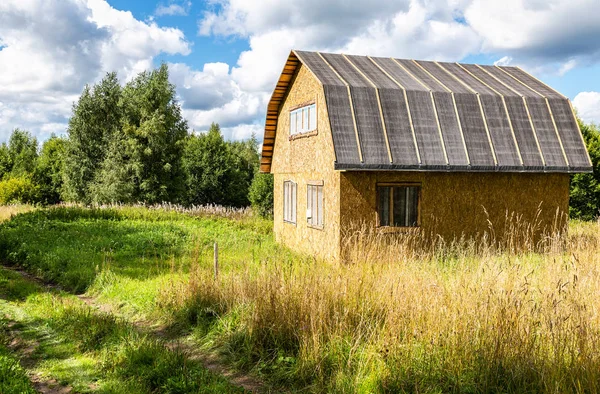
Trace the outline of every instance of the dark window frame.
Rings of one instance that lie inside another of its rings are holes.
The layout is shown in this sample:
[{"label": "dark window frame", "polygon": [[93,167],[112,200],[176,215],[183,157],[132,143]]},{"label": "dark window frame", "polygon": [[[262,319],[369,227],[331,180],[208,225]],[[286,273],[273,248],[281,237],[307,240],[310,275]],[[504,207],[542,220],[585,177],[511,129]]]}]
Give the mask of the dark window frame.
[{"label": "dark window frame", "polygon": [[[392,183],[376,183],[376,199],[377,227],[382,228],[409,229],[421,228],[421,216],[422,194],[422,187],[421,183],[407,182],[396,182]],[[415,225],[397,225],[393,223],[394,211],[394,197],[393,199],[394,188],[406,188],[408,187],[412,187],[417,189],[417,202],[416,213],[417,219]],[[381,193],[383,192],[383,188],[390,188],[390,197],[387,199],[390,206],[388,210],[388,224],[382,225],[381,209],[380,205],[381,199]]]}]

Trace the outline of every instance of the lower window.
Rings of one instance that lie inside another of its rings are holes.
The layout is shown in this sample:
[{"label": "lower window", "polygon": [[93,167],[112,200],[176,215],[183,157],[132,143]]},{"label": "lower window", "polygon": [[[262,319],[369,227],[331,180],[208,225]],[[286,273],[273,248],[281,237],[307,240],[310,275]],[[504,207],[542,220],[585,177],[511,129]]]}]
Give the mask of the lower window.
[{"label": "lower window", "polygon": [[417,227],[419,224],[419,204],[420,186],[410,185],[399,185],[397,186],[392,185],[388,186],[377,186],[378,201],[379,226],[409,227]]},{"label": "lower window", "polygon": [[323,224],[323,184],[307,184],[307,224],[310,226],[322,228]]},{"label": "lower window", "polygon": [[283,201],[283,217],[284,221],[295,224],[296,222],[296,183],[289,181],[285,181],[283,185],[284,198]]}]

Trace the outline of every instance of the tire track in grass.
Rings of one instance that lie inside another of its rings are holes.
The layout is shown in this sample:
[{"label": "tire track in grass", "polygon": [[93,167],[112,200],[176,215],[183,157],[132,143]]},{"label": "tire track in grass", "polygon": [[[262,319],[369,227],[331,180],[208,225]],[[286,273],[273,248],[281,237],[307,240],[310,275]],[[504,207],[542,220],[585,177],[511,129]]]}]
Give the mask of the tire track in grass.
[{"label": "tire track in grass", "polygon": [[[161,341],[169,351],[177,352],[184,355],[187,360],[198,362],[215,375],[222,376],[233,386],[239,387],[247,392],[256,393],[267,393],[276,391],[257,378],[232,369],[222,362],[218,355],[199,350],[193,343],[185,338],[169,339],[163,328],[154,326],[148,321],[132,321],[124,320],[142,334],[148,334]],[[9,266],[4,266],[4,269],[15,273],[28,282],[33,283],[51,292],[55,293],[63,291],[60,286],[45,281],[17,267]],[[75,295],[79,300],[89,307],[106,314],[113,316],[119,315],[111,305],[98,302],[95,297],[84,295]],[[71,388],[65,387],[54,389],[55,381],[51,380],[46,381],[32,376],[32,381],[40,393],[57,394],[64,394],[72,392]],[[275,392],[282,392],[281,389]]]}]

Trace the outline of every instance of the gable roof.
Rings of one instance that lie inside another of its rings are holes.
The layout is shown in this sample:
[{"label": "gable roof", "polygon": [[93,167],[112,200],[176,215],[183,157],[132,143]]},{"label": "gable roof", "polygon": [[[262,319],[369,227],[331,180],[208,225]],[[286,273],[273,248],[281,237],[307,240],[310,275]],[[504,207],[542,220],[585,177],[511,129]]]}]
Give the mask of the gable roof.
[{"label": "gable roof", "polygon": [[402,170],[520,172],[588,172],[593,169],[570,102],[567,98],[519,68],[397,59],[300,51],[291,51],[268,106],[261,162],[261,172],[270,171],[279,111],[299,63],[307,67],[323,86],[336,159],[333,167],[338,170]]}]

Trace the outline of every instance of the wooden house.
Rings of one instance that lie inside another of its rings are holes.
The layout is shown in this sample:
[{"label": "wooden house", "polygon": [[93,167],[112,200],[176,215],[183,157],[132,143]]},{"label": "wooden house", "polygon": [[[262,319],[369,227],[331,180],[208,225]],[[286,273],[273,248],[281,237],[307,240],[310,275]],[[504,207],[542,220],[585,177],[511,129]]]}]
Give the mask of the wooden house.
[{"label": "wooden house", "polygon": [[492,225],[496,234],[502,233],[507,214],[519,215],[521,221],[534,223],[539,234],[566,221],[569,196],[569,174],[591,171],[591,163],[569,99],[518,68],[408,60],[299,51],[291,51],[268,106],[260,170],[274,174],[274,229],[277,240],[295,249],[325,258],[339,259],[345,231],[360,224],[383,232],[412,231],[449,238],[484,234]]}]

